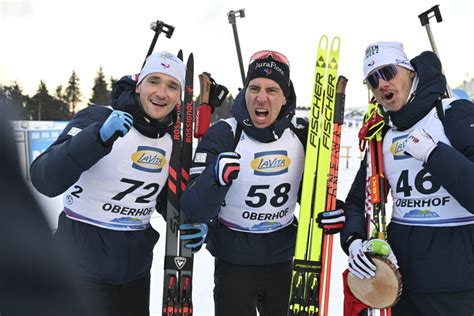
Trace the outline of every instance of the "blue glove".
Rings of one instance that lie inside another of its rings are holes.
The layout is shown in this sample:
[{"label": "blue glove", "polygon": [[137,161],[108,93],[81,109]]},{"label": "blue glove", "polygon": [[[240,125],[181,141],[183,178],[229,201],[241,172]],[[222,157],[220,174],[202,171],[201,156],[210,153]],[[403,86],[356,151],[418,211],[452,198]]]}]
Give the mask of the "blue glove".
[{"label": "blue glove", "polygon": [[340,232],[344,228],[344,224],[346,219],[344,208],[344,203],[340,200],[336,200],[336,209],[322,212],[319,213],[316,219],[317,223],[318,223],[318,227],[323,228],[326,234],[335,234]]},{"label": "blue glove", "polygon": [[218,155],[215,165],[215,174],[217,183],[221,186],[227,186],[231,184],[232,180],[236,179],[240,171],[240,164],[239,160],[241,156],[235,152],[223,152]]},{"label": "blue glove", "polygon": [[133,118],[131,114],[118,110],[114,110],[107,119],[102,125],[99,131],[100,141],[106,146],[110,146],[118,137],[122,137],[127,134],[133,124]]},{"label": "blue glove", "polygon": [[201,223],[189,223],[185,224],[181,224],[179,227],[180,233],[180,240],[187,241],[184,248],[191,249],[193,253],[198,252],[205,241],[208,233],[208,225]]}]

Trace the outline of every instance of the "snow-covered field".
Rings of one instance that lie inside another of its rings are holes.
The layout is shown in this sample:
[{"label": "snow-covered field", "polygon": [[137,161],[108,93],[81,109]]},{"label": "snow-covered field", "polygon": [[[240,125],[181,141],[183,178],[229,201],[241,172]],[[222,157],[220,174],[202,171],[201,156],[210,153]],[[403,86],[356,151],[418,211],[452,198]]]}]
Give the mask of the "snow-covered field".
[{"label": "snow-covered field", "polygon": [[[193,290],[194,312],[194,316],[210,316],[214,315],[213,301],[213,277],[214,263],[213,258],[204,248],[195,256],[194,271],[194,286]],[[348,153],[351,157],[347,162],[347,158],[341,157],[340,162],[338,189],[338,198],[344,200],[359,166],[360,157],[357,138],[358,128],[352,124],[352,127],[343,127],[341,146],[351,146]],[[161,315],[161,305],[163,270],[164,238],[165,224],[160,215],[155,215],[152,219],[152,225],[162,235],[154,250],[155,256],[152,269],[151,290],[151,304],[150,309],[151,315],[156,316]],[[331,283],[329,315],[339,316],[343,314],[343,310],[342,279],[341,275],[347,264],[347,256],[344,254],[339,245],[339,238],[337,235],[334,240],[333,262],[331,278]],[[62,199],[59,197],[50,199],[38,194],[38,198],[53,229],[57,226],[57,217],[62,207]],[[346,155],[346,148],[341,151],[341,156]]]}]

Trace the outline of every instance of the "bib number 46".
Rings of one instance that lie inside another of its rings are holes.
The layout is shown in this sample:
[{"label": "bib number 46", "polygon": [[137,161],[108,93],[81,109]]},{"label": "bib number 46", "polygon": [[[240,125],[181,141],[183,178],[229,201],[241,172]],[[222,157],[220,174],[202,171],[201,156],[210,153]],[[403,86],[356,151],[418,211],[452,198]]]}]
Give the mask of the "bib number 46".
[{"label": "bib number 46", "polygon": [[[441,186],[440,184],[436,182],[434,178],[426,169],[422,169],[421,171],[416,174],[414,181],[415,189],[419,192],[426,195],[431,194],[439,190]],[[403,170],[398,178],[396,188],[396,192],[402,192],[405,198],[411,196],[413,188],[410,184],[409,177],[409,170]]]}]

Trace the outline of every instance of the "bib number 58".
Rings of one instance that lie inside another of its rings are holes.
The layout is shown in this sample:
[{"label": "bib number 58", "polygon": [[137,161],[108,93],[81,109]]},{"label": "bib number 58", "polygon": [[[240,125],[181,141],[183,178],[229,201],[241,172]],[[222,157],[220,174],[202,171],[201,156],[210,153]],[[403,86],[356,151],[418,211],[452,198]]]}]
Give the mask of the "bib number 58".
[{"label": "bib number 58", "polygon": [[[246,205],[250,207],[257,208],[261,207],[266,204],[268,198],[267,194],[270,187],[270,185],[254,185],[250,187],[246,197],[252,198],[245,200]],[[275,187],[273,191],[273,195],[270,199],[271,206],[276,207],[280,207],[288,201],[289,197],[288,193],[289,193],[291,189],[291,185],[288,183],[283,183]]]}]

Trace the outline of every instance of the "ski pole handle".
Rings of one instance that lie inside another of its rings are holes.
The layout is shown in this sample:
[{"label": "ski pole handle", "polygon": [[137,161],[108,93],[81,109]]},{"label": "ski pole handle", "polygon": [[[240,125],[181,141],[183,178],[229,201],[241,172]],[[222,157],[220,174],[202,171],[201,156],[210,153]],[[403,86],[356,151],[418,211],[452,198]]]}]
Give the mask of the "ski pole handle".
[{"label": "ski pole handle", "polygon": [[437,6],[434,6],[428,10],[422,13],[418,16],[420,20],[422,26],[426,28],[430,42],[431,45],[434,53],[439,56],[436,44],[435,43],[434,38],[432,34],[430,24],[429,22],[430,18],[435,17],[437,22],[442,22],[442,17],[439,9],[439,5],[435,5]]},{"label": "ski pole handle", "polygon": [[245,75],[242,57],[239,39],[237,30],[236,21],[236,17],[239,17],[244,18],[245,16],[245,9],[242,9],[234,11],[232,10],[227,13],[229,23],[232,25],[233,32],[239,64],[241,75],[243,85],[245,85]]},{"label": "ski pole handle", "polygon": [[[429,22],[430,18],[435,17],[437,22],[439,23],[443,21],[439,8],[439,5],[436,5],[424,12],[419,15],[418,16],[420,20],[422,26],[426,28],[426,29],[431,46],[433,51],[438,57],[441,61],[438,51],[431,29],[430,24]],[[447,84],[446,91],[449,97],[452,97],[452,93],[451,90]],[[444,75],[444,71],[442,70],[442,71]]]},{"label": "ski pole handle", "polygon": [[150,29],[154,31],[155,33],[144,61],[142,67],[144,66],[147,58],[151,55],[153,51],[160,33],[165,33],[167,38],[171,38],[172,35],[174,31],[174,26],[172,26],[161,21],[157,20],[157,21],[151,23],[150,28]]},{"label": "ski pole handle", "polygon": [[341,75],[339,75],[337,80],[336,89],[336,94],[334,116],[334,123],[341,125],[343,124],[344,118],[345,96],[345,91],[348,80],[347,78]]},{"label": "ski pole handle", "polygon": [[433,15],[430,16],[430,13],[433,13],[438,23],[441,22],[442,22],[442,17],[439,9],[439,5],[436,5],[434,6],[428,10],[422,13],[418,16],[423,27],[424,26],[427,24],[429,24],[429,19],[433,17]]},{"label": "ski pole handle", "polygon": [[211,118],[212,108],[209,103],[211,84],[210,74],[205,72],[199,75],[200,87],[200,93],[198,101],[198,105],[196,109],[195,128],[194,133],[194,137],[200,139],[205,133],[209,127]]},{"label": "ski pole handle", "polygon": [[151,30],[152,30],[159,33],[161,32],[165,33],[167,38],[171,38],[172,35],[174,31],[174,26],[172,26],[161,21],[157,20],[156,22],[152,22],[150,26]]}]

